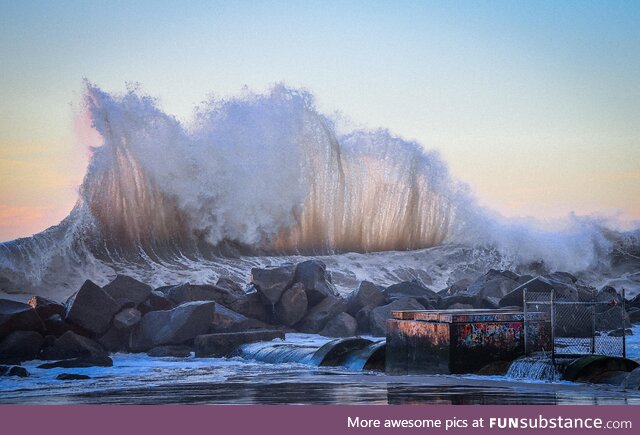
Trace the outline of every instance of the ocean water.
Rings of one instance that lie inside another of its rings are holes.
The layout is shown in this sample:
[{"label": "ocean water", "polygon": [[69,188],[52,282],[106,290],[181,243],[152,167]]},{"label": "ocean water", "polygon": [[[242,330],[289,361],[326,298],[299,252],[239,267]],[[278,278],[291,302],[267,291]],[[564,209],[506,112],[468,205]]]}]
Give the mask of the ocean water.
[{"label": "ocean water", "polygon": [[[378,372],[359,372],[340,367],[318,367],[309,364],[302,351],[288,362],[271,363],[252,359],[263,350],[285,345],[298,346],[302,349],[316,349],[330,339],[316,335],[290,334],[285,340],[247,345],[237,358],[152,358],[142,354],[113,354],[114,366],[73,369],[38,369],[39,361],[33,361],[23,364],[31,373],[29,378],[6,377],[0,379],[0,403],[39,404],[84,404],[88,403],[133,404],[383,404],[418,403],[487,404],[640,404],[640,391],[626,391],[617,386],[580,384],[563,381],[552,382],[544,380],[510,378],[503,376],[473,376],[449,375],[391,376]],[[640,359],[640,326],[636,326],[628,342],[628,357]],[[76,373],[90,376],[89,380],[60,381],[55,379],[60,373]],[[300,362],[290,362],[297,358]]]}]

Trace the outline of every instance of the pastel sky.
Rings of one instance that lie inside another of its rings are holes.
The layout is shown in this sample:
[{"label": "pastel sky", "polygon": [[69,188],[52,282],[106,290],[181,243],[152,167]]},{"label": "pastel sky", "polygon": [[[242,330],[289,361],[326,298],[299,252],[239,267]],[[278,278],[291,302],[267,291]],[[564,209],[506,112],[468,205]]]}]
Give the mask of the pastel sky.
[{"label": "pastel sky", "polygon": [[244,85],[256,91],[266,91],[275,81],[306,88],[316,95],[319,108],[327,114],[339,110],[355,122],[370,127],[385,127],[406,138],[418,140],[427,148],[439,150],[456,177],[470,184],[482,203],[507,216],[561,217],[569,213],[613,215],[624,221],[640,218],[640,2],[624,1],[387,1],[22,1],[0,0],[0,241],[29,235],[61,221],[73,206],[89,154],[74,130],[74,104],[79,101],[84,77],[108,91],[122,92],[127,82],[140,82],[147,93],[159,97],[163,109],[187,121],[195,105],[212,93],[222,96],[238,94]]}]

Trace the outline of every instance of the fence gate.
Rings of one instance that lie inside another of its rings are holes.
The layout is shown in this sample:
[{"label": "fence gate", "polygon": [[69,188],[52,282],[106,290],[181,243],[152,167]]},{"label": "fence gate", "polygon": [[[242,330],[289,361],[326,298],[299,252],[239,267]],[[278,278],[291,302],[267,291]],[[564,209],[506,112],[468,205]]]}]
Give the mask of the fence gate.
[{"label": "fence gate", "polygon": [[[574,358],[589,355],[601,355],[626,357],[626,339],[625,328],[626,324],[625,297],[624,288],[621,296],[600,294],[595,291],[589,292],[581,292],[571,299],[558,297],[555,290],[548,292],[529,292],[525,289],[523,293],[523,303],[525,323],[525,354],[530,355],[541,352],[549,353],[553,360],[560,357]],[[550,349],[540,348],[540,337],[534,336],[540,332],[530,326],[535,314],[539,319],[540,313],[550,320]]]}]

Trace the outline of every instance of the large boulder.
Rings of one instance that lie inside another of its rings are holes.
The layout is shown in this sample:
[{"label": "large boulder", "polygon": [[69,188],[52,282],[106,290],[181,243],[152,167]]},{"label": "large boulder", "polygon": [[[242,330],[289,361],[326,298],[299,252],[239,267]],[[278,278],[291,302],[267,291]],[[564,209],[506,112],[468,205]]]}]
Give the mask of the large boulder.
[{"label": "large boulder", "polygon": [[362,281],[354,292],[349,296],[347,312],[354,316],[363,308],[366,306],[371,307],[376,307],[384,304],[385,296],[382,290],[374,284],[368,281]]},{"label": "large boulder", "polygon": [[147,299],[141,304],[138,307],[142,314],[145,314],[152,311],[170,310],[177,305],[167,297],[163,291],[157,290],[152,290]]},{"label": "large boulder", "polygon": [[552,290],[554,291],[555,299],[565,301],[577,301],[581,298],[576,285],[554,280],[547,277],[538,276],[518,286],[501,298],[499,303],[499,307],[519,306],[523,307],[523,293],[526,288],[529,295],[528,299],[531,300],[535,296],[540,301],[540,295],[546,298],[545,294],[550,296]]},{"label": "large boulder", "polygon": [[276,339],[284,339],[285,335],[282,331],[272,330],[263,330],[259,331],[251,331],[228,333],[223,333],[200,335],[195,338],[195,357],[224,357],[232,355],[240,345],[257,342],[268,341]]},{"label": "large boulder", "polygon": [[111,326],[103,335],[96,339],[96,340],[107,352],[112,353],[118,352],[126,349],[128,336],[126,331],[120,330],[114,326]]},{"label": "large boulder", "polygon": [[437,308],[440,297],[437,293],[426,287],[420,282],[416,280],[406,281],[389,286],[384,290],[385,300],[387,304],[400,299],[407,298],[412,298],[418,301],[425,307],[432,309]]},{"label": "large boulder", "polygon": [[275,307],[275,317],[277,321],[286,326],[292,326],[300,321],[306,314],[308,306],[307,294],[305,291],[304,287],[301,283],[297,283],[284,292]]},{"label": "large boulder", "polygon": [[357,325],[357,332],[362,333],[370,333],[371,324],[370,320],[371,318],[372,312],[374,308],[366,306],[360,310],[356,313],[355,318]]},{"label": "large boulder", "polygon": [[373,309],[370,316],[370,326],[371,334],[375,336],[386,336],[386,325],[387,321],[390,317],[392,311],[407,310],[423,310],[424,306],[415,299],[405,297],[394,301],[389,304],[382,306]]},{"label": "large boulder", "polygon": [[457,301],[460,303],[469,303],[478,308],[496,308],[500,305],[500,300],[519,285],[517,280],[519,276],[510,271],[490,269],[486,274],[481,276],[468,287],[466,292],[475,299],[471,302]]},{"label": "large boulder", "polygon": [[65,321],[76,325],[94,334],[99,335],[105,332],[109,327],[114,315],[120,310],[120,305],[102,289],[90,280],[86,280],[79,291],[70,297],[65,306]]},{"label": "large boulder", "polygon": [[118,330],[123,331],[127,331],[131,329],[140,322],[142,317],[140,311],[135,308],[125,308],[114,316],[113,323],[114,327]]},{"label": "large boulder", "polygon": [[284,265],[284,266],[265,268],[251,268],[251,281],[257,291],[263,298],[264,302],[273,305],[278,302],[283,292],[290,287],[293,283],[294,274],[296,269],[294,265]]},{"label": "large boulder", "polygon": [[12,332],[20,330],[25,331],[34,331],[44,333],[44,325],[37,313],[30,305],[6,299],[0,299],[0,339],[2,339]]},{"label": "large boulder", "polygon": [[248,318],[242,314],[234,311],[220,304],[217,304],[215,310],[214,317],[210,331],[211,332],[234,332],[255,329],[266,328],[267,325],[257,320]]},{"label": "large boulder", "polygon": [[357,322],[352,316],[345,312],[346,313],[340,313],[330,319],[320,333],[320,335],[328,337],[351,337],[355,335],[357,330]]},{"label": "large boulder", "polygon": [[118,305],[119,309],[130,307],[136,307],[144,302],[149,296],[152,290],[150,286],[135,279],[124,275],[117,275],[115,279],[105,286],[103,288],[104,292],[114,299]]},{"label": "large boulder", "polygon": [[38,333],[34,331],[13,331],[0,342],[0,363],[7,364],[20,364],[21,362],[35,359],[39,352],[45,339]]},{"label": "large boulder", "polygon": [[32,296],[28,302],[28,303],[37,313],[41,319],[46,319],[54,315],[63,315],[64,311],[64,305],[60,303],[54,301],[40,296]]},{"label": "large boulder", "polygon": [[295,326],[299,331],[307,333],[318,333],[323,329],[329,320],[338,314],[347,310],[347,301],[344,299],[339,297],[329,296],[312,308],[300,322]]},{"label": "large boulder", "polygon": [[8,376],[27,377],[30,375],[28,371],[24,368],[19,366],[10,366],[0,365],[0,376]]},{"label": "large boulder", "polygon": [[300,283],[304,286],[309,307],[313,307],[328,297],[333,297],[337,296],[337,292],[331,281],[331,276],[327,271],[324,263],[318,260],[308,260],[297,265],[295,269],[294,283]]},{"label": "large boulder", "polygon": [[41,353],[41,359],[48,360],[61,360],[65,359],[103,357],[108,356],[102,347],[96,342],[86,337],[77,334],[71,331],[68,331],[49,345],[44,347]]},{"label": "large boulder", "polygon": [[43,364],[36,367],[42,369],[67,368],[83,368],[99,366],[104,367],[109,367],[113,366],[113,360],[108,356],[103,355],[99,356],[92,356],[88,357],[67,359]]},{"label": "large boulder", "polygon": [[188,343],[197,336],[208,332],[214,320],[215,302],[210,301],[187,302],[168,311],[155,311],[147,313],[133,330],[130,336],[129,346],[132,351],[146,351],[156,346]]}]

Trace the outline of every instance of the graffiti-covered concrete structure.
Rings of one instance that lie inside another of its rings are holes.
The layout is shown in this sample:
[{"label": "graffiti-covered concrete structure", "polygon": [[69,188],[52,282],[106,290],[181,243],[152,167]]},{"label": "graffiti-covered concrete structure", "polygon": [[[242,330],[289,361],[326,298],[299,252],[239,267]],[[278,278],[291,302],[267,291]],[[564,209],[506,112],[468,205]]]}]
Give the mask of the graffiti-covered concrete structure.
[{"label": "graffiti-covered concrete structure", "polygon": [[508,310],[445,310],[443,311],[393,311],[387,325],[386,372],[392,374],[437,374],[474,373],[487,365],[503,361],[511,361],[525,354],[525,336],[536,337],[535,342],[527,343],[528,348],[551,349],[551,330],[548,318],[544,313],[528,313],[527,318],[528,333],[525,334],[524,314],[518,311]]}]

